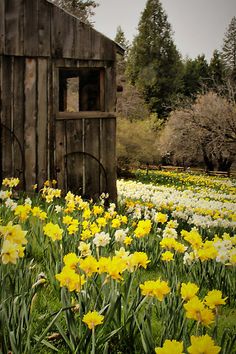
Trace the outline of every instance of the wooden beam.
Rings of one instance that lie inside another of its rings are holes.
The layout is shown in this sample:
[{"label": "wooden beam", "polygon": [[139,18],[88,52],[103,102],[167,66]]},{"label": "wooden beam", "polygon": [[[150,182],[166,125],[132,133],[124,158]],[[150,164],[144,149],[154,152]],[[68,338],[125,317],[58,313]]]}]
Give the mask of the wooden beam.
[{"label": "wooden beam", "polygon": [[74,119],[92,119],[96,118],[100,119],[101,118],[114,118],[116,117],[115,112],[110,112],[92,111],[81,111],[79,112],[59,112],[56,114],[56,118],[57,120]]}]

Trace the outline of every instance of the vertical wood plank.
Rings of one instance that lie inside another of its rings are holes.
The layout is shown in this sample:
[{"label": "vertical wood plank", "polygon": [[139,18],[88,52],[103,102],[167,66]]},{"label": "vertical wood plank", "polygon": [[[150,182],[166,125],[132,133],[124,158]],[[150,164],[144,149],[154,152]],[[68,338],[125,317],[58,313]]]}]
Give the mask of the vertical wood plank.
[{"label": "vertical wood plank", "polygon": [[24,0],[24,51],[25,55],[30,56],[38,56],[38,30],[39,32],[38,24],[38,0]]},{"label": "vertical wood plank", "polygon": [[13,112],[13,124],[14,138],[13,142],[14,150],[14,175],[19,177],[21,182],[21,187],[25,188],[24,187],[24,126],[24,80],[25,58],[23,57],[14,57],[13,78],[13,95],[14,99]]},{"label": "vertical wood plank", "polygon": [[117,197],[116,178],[117,178],[116,169],[116,118],[107,118],[105,119],[101,119],[100,124],[101,124],[100,129],[100,160],[105,169],[106,173],[107,181],[104,176],[103,171],[101,171],[101,192],[109,192],[109,200],[116,201]]},{"label": "vertical wood plank", "polygon": [[74,58],[75,56],[75,42],[76,38],[75,34],[76,22],[77,20],[73,17],[66,14],[64,26],[64,37],[63,56],[65,58]]},{"label": "vertical wood plank", "polygon": [[57,66],[57,60],[49,60],[48,65],[48,131],[49,135],[48,136],[48,175],[50,179],[57,178],[56,173],[57,166],[56,165],[55,147],[56,131],[56,114],[59,109],[59,70]]},{"label": "vertical wood plank", "polygon": [[74,33],[76,22],[75,17],[71,16],[59,8],[54,5],[51,10],[52,38],[52,55],[57,58],[74,58],[74,53],[75,45],[74,47],[75,39]]},{"label": "vertical wood plank", "polygon": [[24,42],[23,44],[24,38],[24,0],[6,0],[5,3],[5,54],[23,55],[24,49]]},{"label": "vertical wood plank", "polygon": [[79,37],[79,41],[77,41],[77,45],[76,50],[77,50],[76,54],[78,59],[91,59],[91,31],[92,31],[91,27],[79,21],[77,21],[77,34]]},{"label": "vertical wood plank", "polygon": [[100,42],[101,40],[100,49],[100,57],[101,59],[114,61],[116,58],[116,46],[114,42],[108,38],[101,34],[100,35]]},{"label": "vertical wood plank", "polygon": [[48,78],[47,80],[48,72],[48,59],[38,59],[38,77],[37,88],[38,98],[37,96],[38,104],[37,131],[37,164],[38,162],[37,171],[38,175],[37,176],[37,182],[39,187],[41,187],[47,178],[47,167],[48,161],[47,157],[48,143],[48,129],[47,131],[48,123]]},{"label": "vertical wood plank", "polygon": [[91,44],[91,59],[97,59],[97,60],[101,58],[101,36],[102,38],[101,34],[96,31],[97,30],[92,29],[91,32],[90,36]]},{"label": "vertical wood plank", "polygon": [[105,71],[103,68],[100,72],[100,109],[101,111],[105,111]]},{"label": "vertical wood plank", "polygon": [[110,65],[106,68],[105,81],[105,110],[109,112],[113,112],[115,111],[116,103],[116,72],[115,63],[113,62],[109,64]]},{"label": "vertical wood plank", "polygon": [[44,0],[38,0],[38,37],[39,43],[38,50],[39,56],[50,56],[51,46],[51,25],[50,27],[51,18],[50,13],[51,15],[51,8],[53,5],[49,3]]},{"label": "vertical wood plank", "polygon": [[25,120],[24,124],[25,138],[25,174],[26,190],[31,190],[33,185],[36,183],[36,171],[37,167],[36,154],[36,149],[37,141],[36,130],[37,102],[36,98],[37,76],[37,64],[35,59],[26,58],[25,65]]},{"label": "vertical wood plank", "polygon": [[2,106],[1,113],[2,135],[1,144],[2,142],[2,178],[13,176],[13,166],[12,151],[13,147],[12,122],[13,93],[12,90],[13,82],[12,84],[13,70],[12,63],[13,61],[11,57],[3,56],[2,59],[2,78],[1,82],[2,92],[2,100],[1,104]]},{"label": "vertical wood plank", "polygon": [[3,54],[5,51],[5,1],[1,0],[3,1],[0,1],[0,54]]},{"label": "vertical wood plank", "polygon": [[[98,162],[100,157],[99,135],[100,129],[99,119],[95,118],[96,119],[85,119],[84,132],[84,151],[92,156],[85,156],[85,193],[87,197],[93,196],[95,199],[99,197],[100,193],[100,167]],[[98,161],[93,158],[94,156]]]},{"label": "vertical wood plank", "polygon": [[66,144],[65,127],[65,123],[62,119],[62,121],[57,121],[56,124],[56,141],[55,148],[56,154],[55,159],[56,179],[58,183],[58,188],[65,190],[66,185],[65,174],[65,164],[64,157],[66,153]]},{"label": "vertical wood plank", "polygon": [[0,186],[2,183],[2,177],[3,179],[2,172],[2,125],[1,127],[2,119],[2,58],[3,58],[0,54]]},{"label": "vertical wood plank", "polygon": [[66,161],[67,186],[67,190],[69,190],[79,195],[83,195],[83,169],[84,157],[82,153],[83,151],[83,122],[81,118],[77,120],[70,120],[66,121],[66,152],[67,156]]}]

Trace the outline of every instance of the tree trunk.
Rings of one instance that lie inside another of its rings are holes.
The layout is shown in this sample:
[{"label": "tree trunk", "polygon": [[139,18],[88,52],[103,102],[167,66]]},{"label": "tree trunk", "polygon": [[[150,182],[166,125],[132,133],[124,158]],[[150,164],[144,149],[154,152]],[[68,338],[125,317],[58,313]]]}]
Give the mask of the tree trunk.
[{"label": "tree trunk", "polygon": [[212,158],[208,153],[207,155],[207,152],[205,148],[206,147],[202,145],[202,149],[204,161],[206,169],[206,171],[213,171],[215,166]]},{"label": "tree trunk", "polygon": [[218,160],[218,170],[220,171],[229,172],[231,166],[233,162],[230,158],[223,158],[221,155],[220,158]]}]

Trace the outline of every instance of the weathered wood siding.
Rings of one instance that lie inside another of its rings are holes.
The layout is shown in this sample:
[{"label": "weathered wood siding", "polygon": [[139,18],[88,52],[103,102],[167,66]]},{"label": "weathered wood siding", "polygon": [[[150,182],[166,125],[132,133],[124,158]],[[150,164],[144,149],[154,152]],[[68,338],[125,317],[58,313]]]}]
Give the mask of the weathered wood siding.
[{"label": "weathered wood siding", "polygon": [[48,163],[47,155],[48,137],[48,115],[47,111],[48,99],[48,93],[47,68],[48,64],[46,59],[29,58],[9,56],[0,56],[0,68],[1,92],[0,90],[1,108],[0,114],[1,120],[1,154],[2,166],[1,170],[2,178],[12,176],[18,176],[29,191],[35,182],[41,186],[47,177]]},{"label": "weathered wood siding", "polygon": [[[27,190],[31,189],[32,185],[37,184],[41,187],[44,181],[49,178],[56,178],[61,189],[73,191],[82,195],[98,197],[101,192],[108,192],[114,201],[116,197],[116,156],[115,147],[116,123],[113,111],[115,105],[114,82],[115,77],[112,63],[103,61],[91,61],[59,60],[51,61],[47,58],[6,56],[1,56],[0,67],[1,88],[0,92],[2,105],[1,110],[1,152],[2,178],[12,176],[19,176]],[[105,69],[104,76],[106,90],[104,104],[104,112],[81,112],[81,117],[74,116],[58,113],[58,67],[100,67]]]},{"label": "weathered wood siding", "polygon": [[[59,187],[86,196],[98,197],[101,192],[108,192],[112,200],[116,200],[116,157],[115,148],[116,122],[114,113],[116,101],[115,63],[117,47],[116,43],[46,0],[0,0],[0,137],[1,141],[0,150],[0,179],[11,176],[17,176],[21,179],[22,187],[31,191],[32,185],[37,184],[40,188],[46,179],[57,178]],[[100,68],[100,112],[83,112],[78,116],[59,112],[59,68]]]},{"label": "weathered wood siding", "polygon": [[0,54],[23,56],[35,56],[78,59],[95,59],[115,60],[116,52],[116,44],[112,41],[86,24],[82,23],[77,19],[46,0],[0,0]]}]

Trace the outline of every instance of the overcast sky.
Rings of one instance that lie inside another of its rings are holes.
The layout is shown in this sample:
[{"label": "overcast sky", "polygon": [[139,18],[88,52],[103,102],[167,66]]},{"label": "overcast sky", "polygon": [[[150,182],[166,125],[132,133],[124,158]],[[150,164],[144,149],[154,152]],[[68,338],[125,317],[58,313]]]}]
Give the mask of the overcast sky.
[{"label": "overcast sky", "polygon": [[[205,54],[208,60],[212,57],[212,53],[216,49],[220,50],[222,46],[224,35],[233,16],[236,16],[236,0],[162,0],[161,2],[167,14],[169,23],[170,23],[174,32],[174,40],[177,47],[183,57],[189,56],[190,58],[194,58],[201,54]],[[124,32],[127,39],[132,42],[133,38],[137,33],[137,28],[141,13],[145,9],[146,0],[96,0],[100,5],[97,9],[94,18],[95,23],[94,25],[96,29],[112,39],[115,37],[117,27],[120,25]]]}]

